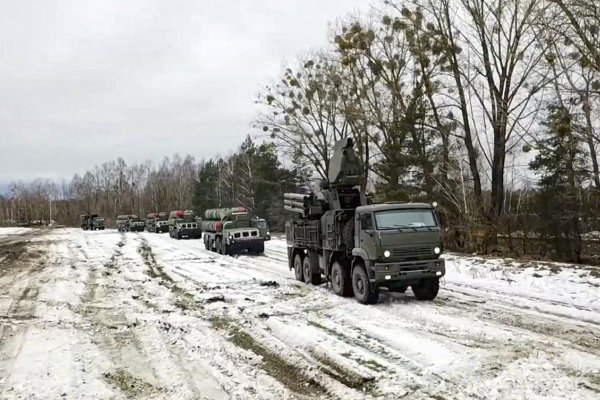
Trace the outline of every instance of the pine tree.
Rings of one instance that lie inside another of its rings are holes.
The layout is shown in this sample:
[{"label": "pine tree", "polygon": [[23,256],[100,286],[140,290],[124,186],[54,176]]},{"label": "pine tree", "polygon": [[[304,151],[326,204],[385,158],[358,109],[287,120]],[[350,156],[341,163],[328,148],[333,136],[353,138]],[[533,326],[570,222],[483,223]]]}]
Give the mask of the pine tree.
[{"label": "pine tree", "polygon": [[582,213],[581,198],[583,184],[587,178],[585,156],[580,136],[581,128],[573,114],[565,106],[553,104],[548,107],[549,114],[547,120],[543,124],[545,128],[545,137],[535,146],[538,153],[535,158],[530,164],[530,168],[540,176],[538,184],[538,199],[540,219],[543,223],[539,228],[541,236],[548,235],[555,240],[558,256],[568,261],[581,262],[581,226],[580,221]]}]

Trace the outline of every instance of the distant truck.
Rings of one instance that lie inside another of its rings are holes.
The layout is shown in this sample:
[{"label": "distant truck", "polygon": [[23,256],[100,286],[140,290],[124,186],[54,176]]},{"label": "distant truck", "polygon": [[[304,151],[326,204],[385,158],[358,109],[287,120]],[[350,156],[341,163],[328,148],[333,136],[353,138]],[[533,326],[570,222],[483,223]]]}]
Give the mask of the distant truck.
[{"label": "distant truck", "polygon": [[180,240],[185,238],[190,239],[198,239],[202,236],[202,232],[200,226],[196,220],[195,214],[193,210],[176,210],[170,212],[168,220],[169,237]]},{"label": "distant truck", "polygon": [[80,225],[83,230],[94,230],[93,219],[98,217],[98,215],[96,214],[81,214],[80,217]]},{"label": "distant truck", "polygon": [[116,220],[117,230],[120,232],[126,232],[128,229],[129,215],[118,215]]},{"label": "distant truck", "polygon": [[256,217],[250,220],[250,225],[255,228],[259,229],[259,236],[264,238],[265,242],[271,240],[271,238],[268,224],[266,220],[262,218]]},{"label": "distant truck", "polygon": [[336,142],[329,167],[328,180],[322,188],[313,189],[312,194],[285,193],[284,198],[284,209],[294,213],[299,217],[286,222],[286,237],[289,265],[295,272],[296,279],[310,284],[320,284],[322,275],[331,282],[334,292],[341,296],[349,296],[353,294],[360,303],[369,304],[378,302],[380,288],[384,287],[391,291],[403,292],[410,286],[417,300],[432,300],[438,295],[440,277],[445,276],[445,263],[442,254],[442,236],[435,205],[423,203],[368,204],[365,193],[360,187],[362,166],[354,153],[352,139],[347,138]]},{"label": "distant truck", "polygon": [[104,230],[105,228],[105,218],[103,217],[97,216],[99,217],[92,218],[92,229],[95,230]]},{"label": "distant truck", "polygon": [[148,214],[146,222],[146,229],[148,232],[159,233],[169,232],[168,217],[166,212],[161,212],[159,213],[152,213]]},{"label": "distant truck", "polygon": [[129,215],[129,217],[127,225],[127,231],[136,232],[143,232],[145,228],[145,221],[144,221],[136,215],[132,214],[133,215]]},{"label": "distant truck", "polygon": [[246,251],[252,254],[260,254],[264,253],[264,245],[265,237],[269,233],[265,230],[265,235],[261,236],[259,228],[254,226],[246,209],[242,207],[234,207],[228,208],[209,209],[205,211],[204,217],[201,222],[205,249],[213,251],[225,255],[237,254]]}]

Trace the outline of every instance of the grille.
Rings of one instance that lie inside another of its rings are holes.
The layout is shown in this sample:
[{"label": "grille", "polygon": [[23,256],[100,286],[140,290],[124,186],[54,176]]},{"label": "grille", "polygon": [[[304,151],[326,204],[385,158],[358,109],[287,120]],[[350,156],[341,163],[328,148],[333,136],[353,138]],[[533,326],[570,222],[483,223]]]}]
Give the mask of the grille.
[{"label": "grille", "polygon": [[433,254],[433,248],[429,247],[414,247],[410,248],[406,248],[398,249],[393,250],[393,256],[400,258],[416,258],[420,257],[429,256]]}]

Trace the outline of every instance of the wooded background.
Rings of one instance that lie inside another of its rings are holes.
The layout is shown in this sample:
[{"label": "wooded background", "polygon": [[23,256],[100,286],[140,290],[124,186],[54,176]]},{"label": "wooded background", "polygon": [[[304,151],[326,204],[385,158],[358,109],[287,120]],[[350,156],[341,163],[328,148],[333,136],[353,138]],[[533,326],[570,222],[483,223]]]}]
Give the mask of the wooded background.
[{"label": "wooded background", "polygon": [[15,184],[13,193],[0,199],[0,221],[14,220],[16,200],[30,221],[48,219],[51,198],[54,220],[73,225],[79,213],[91,210],[112,218],[117,214],[133,212],[142,215],[150,211],[237,205],[246,206],[281,229],[285,217],[282,211],[282,193],[304,184],[311,177],[325,177],[333,143],[342,137],[353,136],[364,167],[364,187],[374,192],[378,201],[437,201],[446,231],[446,243],[451,249],[594,263],[597,257],[600,208],[600,173],[598,164],[600,77],[600,6],[591,0],[410,0],[377,2],[369,14],[340,18],[331,28],[329,45],[320,51],[300,56],[257,96],[256,134],[230,156],[197,161],[190,156],[168,158],[158,165],[148,162],[129,166],[121,159],[103,164],[68,182],[35,181]]}]

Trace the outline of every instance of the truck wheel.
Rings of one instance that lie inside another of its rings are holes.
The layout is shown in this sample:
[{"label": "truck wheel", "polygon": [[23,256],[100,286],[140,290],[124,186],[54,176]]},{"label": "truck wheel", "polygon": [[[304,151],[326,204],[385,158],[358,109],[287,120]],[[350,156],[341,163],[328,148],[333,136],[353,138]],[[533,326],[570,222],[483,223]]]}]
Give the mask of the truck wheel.
[{"label": "truck wheel", "polygon": [[335,261],[332,266],[331,276],[332,286],[334,291],[337,295],[347,297],[352,295],[352,284],[350,275],[346,269],[337,261]]},{"label": "truck wheel", "polygon": [[303,260],[303,269],[304,281],[308,284],[319,285],[321,282],[321,276],[320,272],[316,271],[313,267],[309,256],[305,256]]},{"label": "truck wheel", "polygon": [[220,237],[217,237],[215,241],[215,251],[219,254],[223,253],[222,252],[222,241]]},{"label": "truck wheel", "polygon": [[349,219],[346,223],[343,230],[342,235],[343,242],[346,246],[346,248],[350,250],[354,248],[354,228],[355,224],[353,219]]},{"label": "truck wheel", "polygon": [[432,279],[424,279],[420,281],[418,285],[412,285],[412,290],[414,294],[416,299],[421,301],[428,300],[433,300],[437,296],[439,289],[439,278],[434,278]]},{"label": "truck wheel", "polygon": [[359,303],[364,304],[374,304],[378,302],[379,296],[379,291],[375,289],[370,285],[365,267],[361,264],[357,264],[354,268],[352,274],[352,285],[355,297]]},{"label": "truck wheel", "polygon": [[210,250],[209,242],[207,237],[204,237],[204,242],[205,250]]},{"label": "truck wheel", "polygon": [[265,247],[264,246],[264,241],[263,243],[257,244],[254,249],[254,253],[257,254],[263,254],[264,252]]},{"label": "truck wheel", "polygon": [[302,255],[298,253],[294,256],[294,260],[293,263],[295,276],[296,280],[300,281],[304,281],[303,276],[303,262]]}]

